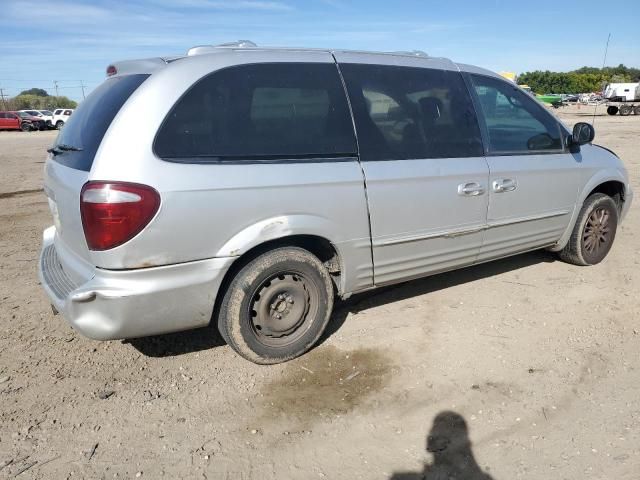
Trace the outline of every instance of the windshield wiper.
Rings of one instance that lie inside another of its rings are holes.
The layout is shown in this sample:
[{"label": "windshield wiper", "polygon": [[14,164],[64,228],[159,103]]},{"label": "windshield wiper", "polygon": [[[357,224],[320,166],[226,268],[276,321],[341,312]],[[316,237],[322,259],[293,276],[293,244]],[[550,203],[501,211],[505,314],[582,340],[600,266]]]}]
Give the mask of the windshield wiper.
[{"label": "windshield wiper", "polygon": [[56,147],[52,147],[52,148],[47,149],[47,152],[53,154],[54,156],[59,154],[62,153],[62,150],[60,150]]},{"label": "windshield wiper", "polygon": [[57,155],[62,153],[66,151],[80,151],[84,150],[82,148],[69,145],[65,144],[60,144],[48,149],[47,150],[48,153],[52,153],[53,155]]},{"label": "windshield wiper", "polygon": [[63,151],[81,151],[84,149],[82,148],[70,145],[64,144],[59,144],[61,145],[57,145],[53,148],[56,148]]}]

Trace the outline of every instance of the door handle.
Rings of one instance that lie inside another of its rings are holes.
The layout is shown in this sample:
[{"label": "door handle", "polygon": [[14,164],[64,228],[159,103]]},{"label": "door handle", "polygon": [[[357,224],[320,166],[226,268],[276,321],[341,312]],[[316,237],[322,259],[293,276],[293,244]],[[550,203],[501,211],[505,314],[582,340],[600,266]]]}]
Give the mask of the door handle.
[{"label": "door handle", "polygon": [[462,196],[478,196],[484,194],[485,190],[479,183],[473,182],[468,182],[470,183],[465,183],[458,185],[458,194]]},{"label": "door handle", "polygon": [[512,179],[498,179],[492,182],[492,187],[493,191],[497,193],[509,192],[515,190],[517,187],[517,182]]}]

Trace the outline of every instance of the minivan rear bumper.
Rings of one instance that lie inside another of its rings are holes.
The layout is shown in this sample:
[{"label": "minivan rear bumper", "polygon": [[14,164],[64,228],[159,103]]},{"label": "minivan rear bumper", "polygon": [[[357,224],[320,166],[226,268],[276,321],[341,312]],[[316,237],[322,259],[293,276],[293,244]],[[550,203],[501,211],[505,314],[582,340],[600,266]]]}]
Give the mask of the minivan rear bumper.
[{"label": "minivan rear bumper", "polygon": [[75,329],[87,337],[98,340],[108,340],[139,337],[167,333],[205,326],[210,322],[216,296],[225,273],[233,261],[234,257],[216,258],[165,266],[126,270],[108,270],[94,268],[88,277],[79,281],[76,273],[75,280],[65,271],[64,265],[73,263],[73,259],[66,259],[59,255],[54,243],[55,226],[44,230],[43,243],[38,272],[40,280],[53,305]]}]

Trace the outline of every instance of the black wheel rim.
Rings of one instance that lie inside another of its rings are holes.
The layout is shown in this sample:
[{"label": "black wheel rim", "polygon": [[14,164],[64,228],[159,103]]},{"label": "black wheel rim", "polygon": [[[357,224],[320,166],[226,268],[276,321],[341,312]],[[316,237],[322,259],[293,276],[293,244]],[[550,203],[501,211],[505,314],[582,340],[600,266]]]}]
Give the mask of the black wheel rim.
[{"label": "black wheel rim", "polygon": [[249,316],[251,323],[251,329],[257,340],[264,345],[272,347],[280,347],[288,345],[300,339],[308,329],[317,314],[318,308],[318,291],[314,284],[302,274],[295,272],[282,272],[263,281],[253,293],[249,302]]},{"label": "black wheel rim", "polygon": [[598,255],[607,248],[611,240],[612,234],[610,218],[611,218],[610,212],[605,207],[600,207],[591,212],[585,225],[582,238],[583,247],[588,254],[593,256]]}]

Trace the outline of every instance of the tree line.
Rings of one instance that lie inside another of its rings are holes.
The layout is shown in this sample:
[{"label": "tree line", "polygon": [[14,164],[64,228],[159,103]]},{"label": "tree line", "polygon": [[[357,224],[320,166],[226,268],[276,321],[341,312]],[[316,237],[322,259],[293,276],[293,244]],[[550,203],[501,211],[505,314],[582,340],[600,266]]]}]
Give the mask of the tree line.
[{"label": "tree line", "polygon": [[517,79],[518,84],[525,84],[530,86],[535,93],[585,93],[602,91],[606,84],[611,83],[640,82],[640,69],[628,67],[621,64],[616,67],[599,68],[586,66],[576,70],[568,72],[534,71],[521,74]]},{"label": "tree line", "polygon": [[33,88],[21,92],[16,96],[3,101],[1,108],[8,110],[51,110],[57,108],[76,108],[78,103],[65,96],[50,96],[45,89]]}]

